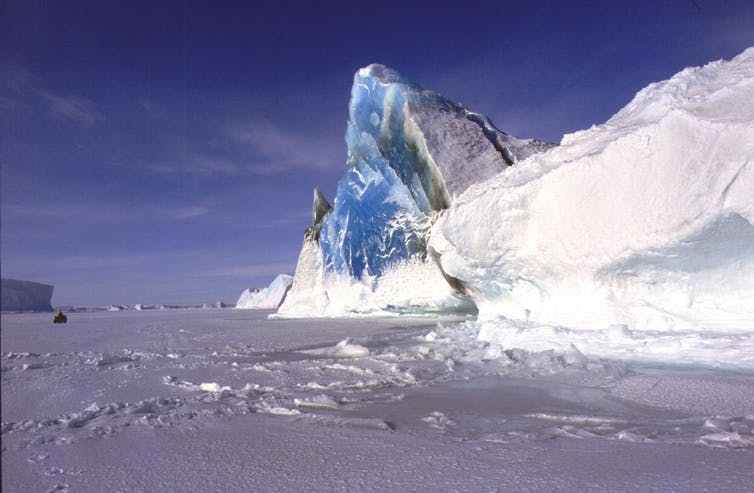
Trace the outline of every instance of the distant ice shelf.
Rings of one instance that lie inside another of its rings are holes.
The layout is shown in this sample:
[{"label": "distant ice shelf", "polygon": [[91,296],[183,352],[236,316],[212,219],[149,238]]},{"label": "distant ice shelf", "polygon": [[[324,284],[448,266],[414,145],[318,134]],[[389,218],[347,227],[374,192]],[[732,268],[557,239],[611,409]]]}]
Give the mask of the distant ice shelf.
[{"label": "distant ice shelf", "polygon": [[2,311],[52,311],[51,301],[53,293],[54,286],[36,282],[3,278],[1,281],[2,298],[1,303]]}]

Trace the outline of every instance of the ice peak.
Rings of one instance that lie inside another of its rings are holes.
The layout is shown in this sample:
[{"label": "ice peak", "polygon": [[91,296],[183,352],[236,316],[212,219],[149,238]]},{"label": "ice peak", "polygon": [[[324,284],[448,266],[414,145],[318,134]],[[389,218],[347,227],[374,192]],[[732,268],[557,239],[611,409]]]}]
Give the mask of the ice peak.
[{"label": "ice peak", "polygon": [[313,193],[312,220],[313,221],[312,225],[315,226],[321,222],[325,216],[332,208],[329,202],[322,192],[315,186]]},{"label": "ice peak", "polygon": [[396,70],[381,64],[374,63],[362,68],[357,71],[357,77],[366,78],[374,78],[385,84],[394,83],[410,84],[411,83],[407,80]]}]

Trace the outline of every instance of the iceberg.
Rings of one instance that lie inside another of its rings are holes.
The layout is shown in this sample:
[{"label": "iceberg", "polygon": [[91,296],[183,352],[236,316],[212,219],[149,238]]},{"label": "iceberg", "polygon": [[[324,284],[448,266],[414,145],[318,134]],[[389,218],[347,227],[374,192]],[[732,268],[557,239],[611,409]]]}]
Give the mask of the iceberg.
[{"label": "iceberg", "polygon": [[133,310],[138,311],[151,310],[156,309],[156,306],[154,305],[139,303],[137,303],[132,306]]},{"label": "iceberg", "polygon": [[475,306],[440,270],[427,246],[430,230],[438,214],[452,204],[456,197],[472,185],[495,176],[520,160],[547,149],[553,145],[531,139],[518,139],[497,129],[488,118],[406,80],[394,70],[374,63],[355,73],[351,94],[346,140],[348,152],[348,169],[338,184],[333,207],[319,191],[315,190],[311,226],[306,232],[290,294],[277,313],[282,316],[336,316],[360,313],[378,313],[473,311]]},{"label": "iceberg", "polygon": [[293,281],[293,277],[286,274],[279,274],[271,283],[268,287],[261,289],[255,289],[247,288],[241,294],[236,304],[236,309],[277,309],[286,297]]},{"label": "iceberg", "polygon": [[630,330],[695,330],[746,331],[754,327],[754,100],[754,47],[729,60],[686,69],[666,81],[650,84],[606,123],[564,136],[558,146],[531,139],[518,139],[497,129],[487,118],[403,79],[396,71],[373,64],[356,72],[351,94],[347,132],[348,165],[332,204],[315,189],[311,227],[306,231],[291,290],[277,312],[282,317],[478,312],[483,338],[494,338],[494,320],[508,319],[501,326],[527,327],[533,324],[589,330],[620,326]]},{"label": "iceberg", "polygon": [[[641,330],[697,330],[740,331],[754,328],[754,47],[729,60],[685,69],[668,80],[648,85],[605,124],[564,136],[559,146],[532,156],[507,171],[466,189],[433,225],[429,243],[446,274],[458,280],[478,308],[480,320],[506,319],[583,329],[606,329],[612,325]],[[479,336],[494,340],[493,329]]]},{"label": "iceberg", "polygon": [[1,305],[2,311],[37,311],[52,312],[51,299],[53,294],[54,286],[46,284],[29,281],[3,278],[1,281]]},{"label": "iceberg", "polygon": [[348,152],[348,170],[338,184],[334,208],[323,221],[320,240],[326,271],[349,274],[355,280],[367,276],[379,276],[395,263],[426,255],[426,239],[435,212],[448,208],[454,197],[473,184],[495,176],[519,159],[549,146],[538,141],[517,139],[497,130],[487,118],[403,79],[397,72],[382,65],[373,64],[356,72],[352,89],[346,138]]}]

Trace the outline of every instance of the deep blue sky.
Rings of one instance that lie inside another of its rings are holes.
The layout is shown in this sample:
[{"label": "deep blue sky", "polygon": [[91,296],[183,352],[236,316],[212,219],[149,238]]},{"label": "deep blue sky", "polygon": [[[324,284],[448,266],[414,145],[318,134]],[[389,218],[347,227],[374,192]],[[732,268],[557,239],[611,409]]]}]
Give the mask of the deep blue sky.
[{"label": "deep blue sky", "polygon": [[667,78],[684,67],[734,55],[754,43],[754,1],[474,2],[374,2],[237,2],[119,2],[0,0],[0,162],[2,166],[2,276],[54,283],[56,304],[234,301],[242,287],[264,285],[278,272],[292,272],[309,215],[312,188],[318,184],[331,198],[345,161],[344,135],[350,86],[355,69],[375,61],[392,66],[409,78],[489,116],[506,132],[558,141],[564,133],[605,121],[647,83]]}]

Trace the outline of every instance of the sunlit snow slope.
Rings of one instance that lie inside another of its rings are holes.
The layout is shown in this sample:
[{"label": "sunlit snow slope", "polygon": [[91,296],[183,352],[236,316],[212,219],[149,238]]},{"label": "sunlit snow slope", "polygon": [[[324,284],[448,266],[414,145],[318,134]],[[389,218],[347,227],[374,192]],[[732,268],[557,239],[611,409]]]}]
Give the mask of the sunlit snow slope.
[{"label": "sunlit snow slope", "polygon": [[439,253],[443,272],[460,280],[480,311],[482,321],[502,317],[530,322],[600,330],[612,324],[625,324],[628,329],[717,329],[729,332],[754,328],[754,47],[731,60],[683,70],[667,81],[651,84],[605,124],[564,136],[560,146],[533,156],[492,179],[468,189],[432,227],[430,246]]}]

